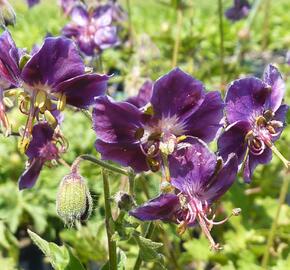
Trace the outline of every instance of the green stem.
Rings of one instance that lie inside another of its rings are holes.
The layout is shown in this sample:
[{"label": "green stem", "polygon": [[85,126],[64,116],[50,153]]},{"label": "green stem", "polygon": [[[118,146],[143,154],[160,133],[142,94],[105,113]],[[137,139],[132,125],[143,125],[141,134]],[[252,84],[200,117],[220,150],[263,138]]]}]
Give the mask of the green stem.
[{"label": "green stem", "polygon": [[104,168],[110,171],[124,175],[128,176],[131,174],[127,170],[120,168],[114,166],[108,163],[98,159],[91,155],[86,154],[80,155],[74,162],[72,166],[72,168],[79,165],[80,160],[87,160],[93,163],[97,164],[103,168]]},{"label": "green stem", "polygon": [[223,4],[222,0],[218,0],[218,6],[219,22],[219,26],[220,44],[220,75],[221,81],[220,80],[221,87],[221,91],[223,95],[224,93],[224,55],[224,33],[223,18],[224,14],[223,13]]},{"label": "green stem", "polygon": [[[154,223],[152,222],[150,222],[147,228],[146,232],[144,236],[146,238],[151,238],[152,235],[154,231],[155,227],[154,228]],[[140,252],[140,250],[134,266],[133,270],[139,270],[141,266],[142,262],[142,260]]]},{"label": "green stem", "polygon": [[265,3],[265,7],[264,5],[265,11],[264,16],[263,29],[262,46],[262,50],[266,49],[267,45],[268,45],[269,27],[270,10],[270,6],[271,2],[270,0],[266,0]]},{"label": "green stem", "polygon": [[175,40],[173,53],[172,60],[172,66],[173,68],[177,66],[178,55],[180,44],[180,36],[182,25],[183,18],[182,9],[183,8],[179,7],[177,9],[177,20],[176,24],[177,28],[177,32],[175,36]]},{"label": "green stem", "polygon": [[261,265],[263,269],[267,269],[266,268],[268,264],[270,252],[276,232],[278,226],[278,222],[282,206],[285,201],[287,195],[289,184],[289,177],[286,172],[286,177],[283,181],[283,183],[281,187],[280,192],[279,198],[277,211],[271,227],[270,232],[268,237],[266,249],[262,260],[262,264]]},{"label": "green stem", "polygon": [[114,234],[114,227],[111,209],[110,200],[110,189],[109,182],[106,170],[102,168],[103,184],[104,193],[105,209],[105,223],[107,235],[109,254],[109,269],[112,270],[117,270],[117,259],[116,242],[112,240],[112,238]]},{"label": "green stem", "polygon": [[129,181],[129,193],[134,199],[135,195],[134,191],[135,183],[135,179],[136,175],[132,172],[130,172],[128,177]]}]

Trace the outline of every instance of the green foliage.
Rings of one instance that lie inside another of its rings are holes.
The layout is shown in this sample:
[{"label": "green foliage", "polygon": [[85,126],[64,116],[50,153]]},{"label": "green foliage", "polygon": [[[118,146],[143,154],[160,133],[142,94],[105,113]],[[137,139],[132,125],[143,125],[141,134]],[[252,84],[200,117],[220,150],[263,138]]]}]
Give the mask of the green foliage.
[{"label": "green foliage", "polygon": [[53,243],[49,242],[46,241],[33,232],[29,230],[28,231],[29,236],[32,240],[48,258],[51,264],[55,270],[84,270],[84,268],[80,262],[74,255],[70,247],[62,246],[60,247]]}]

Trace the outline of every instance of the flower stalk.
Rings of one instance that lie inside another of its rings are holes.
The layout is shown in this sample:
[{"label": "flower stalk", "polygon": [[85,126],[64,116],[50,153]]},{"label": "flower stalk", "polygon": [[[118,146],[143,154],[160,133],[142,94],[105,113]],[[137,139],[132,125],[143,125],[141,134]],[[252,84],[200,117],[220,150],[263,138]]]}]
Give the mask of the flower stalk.
[{"label": "flower stalk", "polygon": [[103,185],[104,194],[105,208],[105,223],[107,235],[109,254],[109,269],[112,270],[117,270],[117,250],[116,243],[112,238],[114,234],[114,222],[112,216],[110,201],[110,189],[108,177],[106,169],[102,169]]},{"label": "flower stalk", "polygon": [[[153,234],[155,227],[153,222],[150,222],[146,230],[144,237],[147,238],[151,238],[151,237]],[[141,266],[142,262],[142,260],[140,252],[140,250],[134,266],[133,270],[139,270]]]},{"label": "flower stalk", "polygon": [[279,197],[278,206],[275,216],[275,217],[271,226],[264,255],[263,256],[261,265],[263,269],[266,269],[268,264],[270,254],[270,250],[272,246],[273,242],[276,232],[278,225],[279,218],[282,206],[285,201],[287,194],[289,186],[289,176],[287,172],[286,173],[286,177],[283,181],[280,191]]}]

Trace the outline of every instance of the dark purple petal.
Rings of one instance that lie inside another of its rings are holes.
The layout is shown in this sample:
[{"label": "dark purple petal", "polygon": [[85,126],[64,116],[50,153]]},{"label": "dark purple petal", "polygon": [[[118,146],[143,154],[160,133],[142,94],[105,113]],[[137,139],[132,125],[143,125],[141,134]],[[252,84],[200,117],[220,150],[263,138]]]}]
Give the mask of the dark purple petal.
[{"label": "dark purple petal", "polygon": [[151,100],[155,115],[157,118],[174,116],[184,117],[188,114],[192,113],[197,110],[203,101],[205,93],[204,88],[202,83],[183,71],[178,68],[171,71],[167,74],[158,79],[155,83],[153,87],[153,92]]},{"label": "dark purple petal", "polygon": [[152,81],[148,80],[142,85],[142,86],[139,91],[139,92],[136,96],[128,98],[126,101],[126,102],[130,103],[139,108],[143,107],[144,106],[150,102],[150,99],[152,95],[152,89],[153,85]]},{"label": "dark purple petal", "polygon": [[175,215],[175,212],[181,207],[179,201],[179,197],[174,194],[163,194],[149,201],[137,208],[129,212],[130,215],[134,216],[134,217],[143,221],[158,220],[163,220],[168,221],[172,220]]},{"label": "dark purple petal", "polygon": [[142,151],[141,151],[139,143],[132,144],[134,143],[106,143],[100,140],[97,140],[95,145],[96,149],[101,155],[103,160],[110,160],[115,162],[123,166],[128,166],[134,169],[136,173],[149,170],[146,160],[146,158]]},{"label": "dark purple petal", "polygon": [[117,102],[113,101],[110,97],[105,96],[97,98],[93,112],[93,127],[96,132],[99,139],[105,142],[110,143],[124,143],[129,144],[138,142],[135,136],[136,130],[142,127],[141,123],[141,119],[142,113],[134,106],[129,103],[125,102]]},{"label": "dark purple petal", "polygon": [[237,121],[253,121],[255,116],[262,115],[264,108],[265,104],[268,102],[271,92],[269,88],[268,84],[257,78],[253,77],[250,77],[241,79],[235,81],[230,85],[226,95],[226,107],[225,109],[228,122],[231,124]]},{"label": "dark purple petal", "polygon": [[223,116],[223,112],[224,104],[221,97],[220,93],[217,91],[207,93],[203,102],[196,112],[195,112],[185,120],[186,124],[184,125],[186,130],[186,135],[194,136],[199,138],[206,142],[212,141],[215,137],[218,131],[222,127],[221,120]]},{"label": "dark purple petal", "polygon": [[79,108],[86,108],[94,103],[94,98],[100,96],[104,94],[107,88],[107,84],[109,76],[105,75],[91,74],[84,74],[65,81],[61,83],[56,87],[55,92],[62,93],[66,95],[66,102],[71,105],[75,106]]},{"label": "dark purple petal", "polygon": [[20,70],[19,65],[19,53],[17,48],[9,32],[6,30],[1,34],[0,39],[0,85],[4,83],[1,81],[3,81],[9,84],[9,87],[11,83],[11,85],[18,86],[19,84]]},{"label": "dark purple petal", "polygon": [[36,85],[49,85],[52,89],[62,82],[69,79],[79,75],[83,75],[85,67],[76,47],[72,41],[66,38],[62,37],[58,37],[56,38],[46,38],[43,45],[37,53],[33,55],[31,59],[27,63],[24,67],[22,72],[22,76],[25,82],[31,86]]},{"label": "dark purple petal", "polygon": [[18,182],[20,190],[28,188],[32,188],[36,182],[44,163],[43,162],[41,159],[36,159],[33,159],[30,165],[23,173],[20,177]]},{"label": "dark purple petal", "polygon": [[85,6],[81,4],[74,6],[73,9],[72,9],[70,14],[73,22],[80,26],[86,26],[89,22],[89,15],[87,11]]},{"label": "dark purple petal", "polygon": [[200,191],[204,181],[207,181],[213,174],[215,170],[217,160],[215,154],[210,151],[204,142],[196,138],[195,139],[191,139],[189,143],[180,144],[181,148],[177,150],[174,154],[169,157],[169,165],[172,185],[181,191],[186,194],[191,193],[192,195]]},{"label": "dark purple petal", "polygon": [[27,0],[28,5],[30,8],[39,3],[41,1],[39,0]]},{"label": "dark purple petal", "polygon": [[286,88],[285,82],[284,81],[280,73],[276,67],[272,65],[268,65],[265,70],[264,72],[263,79],[265,82],[271,86],[271,94],[269,102],[269,109],[270,109],[274,112],[279,108],[282,103],[285,94]]},{"label": "dark purple petal", "polygon": [[32,134],[32,139],[25,153],[30,159],[32,159],[40,157],[40,152],[39,152],[42,147],[50,141],[51,141],[54,133],[54,130],[46,123],[38,123],[33,127]]},{"label": "dark purple petal", "polygon": [[270,162],[272,158],[272,150],[267,147],[263,152],[261,155],[254,155],[250,153],[249,154],[249,155],[245,162],[243,174],[244,181],[247,183],[250,183],[252,179],[253,173],[258,164],[266,164]]},{"label": "dark purple petal", "polygon": [[234,0],[234,6],[226,10],[225,15],[229,20],[233,21],[237,21],[242,19],[248,16],[249,12],[251,7],[247,0]]},{"label": "dark purple petal", "polygon": [[81,31],[82,31],[82,28],[79,26],[72,23],[68,24],[62,29],[62,35],[69,38],[76,37],[78,37],[79,36]]},{"label": "dark purple petal", "polygon": [[251,127],[249,123],[244,121],[240,121],[235,123],[234,123],[226,128],[226,129],[221,135],[218,139],[218,143],[217,141],[218,146],[219,154],[223,159],[223,160],[227,160],[229,155],[234,152],[237,156],[239,164],[242,162],[247,148],[247,143],[245,139],[245,138],[247,134],[251,129]]},{"label": "dark purple petal", "polygon": [[204,192],[200,195],[200,198],[205,200],[209,203],[213,202],[219,198],[231,187],[235,180],[237,175],[238,169],[238,163],[237,156],[233,153],[231,153],[228,157],[228,159],[221,169],[206,183],[203,187]]}]

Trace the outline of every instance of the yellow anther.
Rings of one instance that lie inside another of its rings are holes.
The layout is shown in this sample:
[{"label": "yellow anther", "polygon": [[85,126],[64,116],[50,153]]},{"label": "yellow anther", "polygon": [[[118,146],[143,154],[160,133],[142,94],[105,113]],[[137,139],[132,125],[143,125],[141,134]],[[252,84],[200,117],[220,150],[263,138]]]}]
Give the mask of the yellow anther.
[{"label": "yellow anther", "polygon": [[154,115],[154,110],[152,105],[150,105],[146,107],[144,111],[144,114],[151,115],[151,116]]},{"label": "yellow anther", "polygon": [[3,102],[5,105],[6,106],[9,108],[12,108],[14,104],[13,103],[11,99],[7,97],[4,97],[3,100]]},{"label": "yellow anther", "polygon": [[57,103],[57,110],[62,111],[63,111],[66,105],[66,95],[62,94],[64,95],[61,95]]},{"label": "yellow anther", "polygon": [[35,100],[35,107],[42,108],[45,106],[46,101],[47,97],[45,92],[40,90],[37,93]]},{"label": "yellow anther", "polygon": [[21,138],[18,144],[19,151],[23,154],[24,154],[28,147],[30,142],[30,139],[26,137],[22,138]]},{"label": "yellow anther", "polygon": [[179,136],[177,139],[177,141],[178,143],[183,141],[188,138],[187,137],[186,135],[181,135],[183,136]]},{"label": "yellow anther", "polygon": [[48,123],[54,128],[57,126],[57,121],[56,119],[50,111],[46,110],[44,113],[45,118]]},{"label": "yellow anther", "polygon": [[13,89],[6,91],[5,90],[5,95],[6,97],[10,97],[13,96],[18,95],[21,90],[18,88],[17,89]]}]

